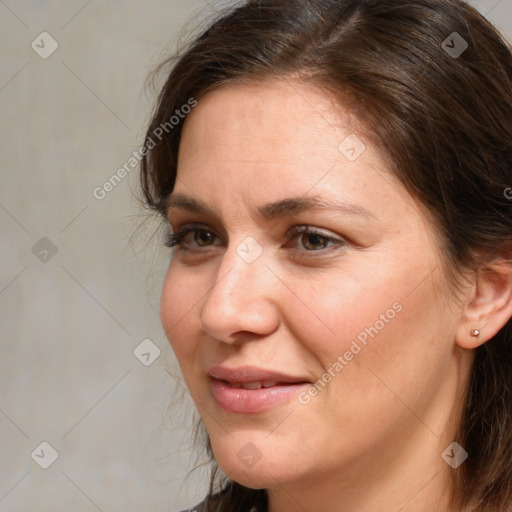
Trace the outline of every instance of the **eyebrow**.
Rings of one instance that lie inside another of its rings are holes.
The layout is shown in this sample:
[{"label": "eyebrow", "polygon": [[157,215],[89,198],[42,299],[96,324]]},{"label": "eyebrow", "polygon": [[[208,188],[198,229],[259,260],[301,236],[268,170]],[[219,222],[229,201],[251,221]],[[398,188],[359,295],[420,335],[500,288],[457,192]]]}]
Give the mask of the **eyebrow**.
[{"label": "eyebrow", "polygon": [[[348,204],[343,202],[325,197],[315,196],[307,196],[303,197],[295,197],[285,198],[277,201],[264,204],[256,209],[256,213],[262,218],[268,220],[272,220],[292,215],[311,210],[325,210],[334,211],[340,214],[345,215],[359,216],[370,219],[376,220],[375,215],[365,208],[359,205]],[[217,213],[201,200],[186,195],[181,193],[173,193],[168,196],[165,201],[165,207],[166,211],[178,208],[194,213],[203,214],[208,214],[219,220]]]}]

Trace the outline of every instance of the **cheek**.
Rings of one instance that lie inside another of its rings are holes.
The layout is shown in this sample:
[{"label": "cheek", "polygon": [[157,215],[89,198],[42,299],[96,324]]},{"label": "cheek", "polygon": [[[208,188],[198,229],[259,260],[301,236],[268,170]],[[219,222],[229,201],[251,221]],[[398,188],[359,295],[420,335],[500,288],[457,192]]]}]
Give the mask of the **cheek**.
[{"label": "cheek", "polygon": [[192,331],[193,327],[193,306],[199,298],[195,292],[198,288],[192,283],[190,278],[186,277],[183,272],[176,271],[171,263],[165,278],[161,294],[160,311],[160,319],[167,338],[184,373],[187,362],[191,360],[197,348],[194,342],[195,338]]},{"label": "cheek", "polygon": [[[406,288],[399,294],[388,295],[381,308],[373,309],[373,313],[360,328],[354,329],[350,338],[358,343],[362,349],[344,369],[344,383],[340,378],[332,389],[339,396],[343,396],[347,407],[354,412],[355,417],[377,418],[392,429],[400,424],[399,417],[411,419],[408,407],[422,417],[433,403],[437,403],[442,399],[440,394],[449,373],[449,364],[453,347],[450,332],[451,317],[441,306],[430,282],[425,282],[412,293]],[[397,297],[395,315],[384,312],[386,307]],[[367,344],[359,343],[358,338],[362,333]],[[379,321],[383,312],[388,321]]]},{"label": "cheek", "polygon": [[[327,387],[333,390],[340,386],[357,387],[356,396],[362,397],[366,391],[390,393],[374,374],[385,376],[396,389],[413,389],[433,379],[442,371],[450,350],[450,314],[440,301],[433,284],[434,274],[424,281],[424,276],[429,274],[429,268],[415,269],[404,265],[410,272],[397,272],[382,262],[379,274],[360,273],[360,279],[347,274],[336,280],[317,280],[313,286],[307,283],[293,283],[298,296],[306,297],[307,306],[296,299],[291,299],[286,306],[286,315],[293,330],[293,335],[310,355],[309,360],[316,359],[315,377],[337,382]],[[411,278],[412,274],[418,276],[417,283]],[[342,374],[344,378],[333,378]],[[332,282],[338,282],[334,288]]]},{"label": "cheek", "polygon": [[297,292],[295,297],[290,295],[289,300],[282,301],[287,323],[294,327],[294,336],[304,344],[324,365],[335,361],[337,357],[350,349],[355,340],[363,347],[372,339],[389,329],[389,325],[399,322],[404,308],[400,299],[406,294],[401,291],[402,284],[398,278],[390,279],[390,273],[386,274],[384,269],[382,276],[367,277],[368,272],[359,272],[363,277],[354,277],[353,273],[345,273],[335,278],[331,275],[317,279],[312,285],[311,280],[289,283],[289,287]]}]

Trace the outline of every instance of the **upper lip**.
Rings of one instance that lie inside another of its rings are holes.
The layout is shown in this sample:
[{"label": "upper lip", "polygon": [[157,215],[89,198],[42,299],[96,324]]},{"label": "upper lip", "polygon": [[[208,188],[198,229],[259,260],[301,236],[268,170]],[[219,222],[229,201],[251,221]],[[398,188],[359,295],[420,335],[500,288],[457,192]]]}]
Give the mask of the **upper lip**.
[{"label": "upper lip", "polygon": [[242,366],[234,368],[229,368],[221,366],[215,366],[208,372],[210,376],[218,380],[221,380],[233,383],[258,382],[263,381],[267,381],[281,383],[291,383],[289,384],[308,382],[307,379],[287,375],[280,372],[260,368],[252,366]]}]

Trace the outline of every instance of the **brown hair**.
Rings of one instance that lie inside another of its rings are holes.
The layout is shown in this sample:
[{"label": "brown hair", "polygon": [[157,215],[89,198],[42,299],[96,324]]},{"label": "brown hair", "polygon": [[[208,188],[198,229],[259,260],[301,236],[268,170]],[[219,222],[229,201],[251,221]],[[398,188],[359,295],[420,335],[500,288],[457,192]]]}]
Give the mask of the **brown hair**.
[{"label": "brown hair", "polygon": [[[160,143],[154,144],[154,132],[192,97],[198,99],[208,91],[227,82],[295,77],[326,90],[352,108],[373,134],[372,140],[384,150],[394,174],[427,209],[439,229],[439,236],[451,277],[463,269],[475,269],[483,265],[483,256],[500,252],[512,237],[512,205],[503,192],[512,184],[512,56],[509,45],[483,16],[461,0],[250,0],[224,14],[188,46],[182,55],[167,62],[174,64],[161,93],[145,139],[146,152],[141,165],[141,183],[146,202],[151,208],[164,215],[165,200],[175,186],[181,125],[169,129]],[[512,324],[511,320],[495,337],[477,349],[457,440],[468,451],[469,459],[453,473],[457,502],[471,510],[506,511],[512,502]],[[228,479],[221,496],[207,503],[207,511],[239,511],[254,505],[266,508],[265,490],[250,490]],[[214,463],[211,490],[218,470]]]}]

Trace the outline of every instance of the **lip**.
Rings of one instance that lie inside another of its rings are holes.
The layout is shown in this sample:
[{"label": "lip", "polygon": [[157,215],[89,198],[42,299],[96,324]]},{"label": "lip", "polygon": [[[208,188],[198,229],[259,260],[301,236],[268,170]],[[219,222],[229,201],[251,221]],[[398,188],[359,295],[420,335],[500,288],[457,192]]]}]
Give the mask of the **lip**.
[{"label": "lip", "polygon": [[[306,379],[252,366],[244,366],[231,369],[226,367],[217,366],[209,370],[210,392],[219,407],[228,412],[242,414],[253,414],[266,411],[294,397],[302,388],[312,384]],[[275,386],[264,388],[247,390],[236,386],[244,382],[266,381],[277,382]]]},{"label": "lip", "polygon": [[215,366],[209,370],[208,374],[215,379],[226,381],[232,383],[239,383],[259,381],[274,381],[279,383],[292,384],[307,382],[307,379],[300,377],[295,377],[279,372],[252,366],[242,366],[234,368],[230,368],[221,366]]}]

